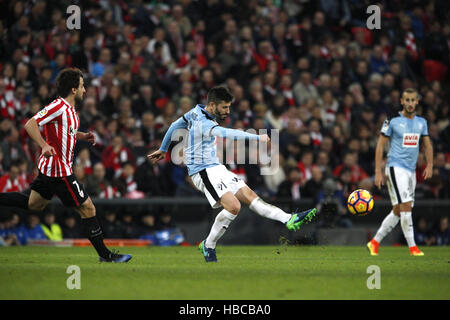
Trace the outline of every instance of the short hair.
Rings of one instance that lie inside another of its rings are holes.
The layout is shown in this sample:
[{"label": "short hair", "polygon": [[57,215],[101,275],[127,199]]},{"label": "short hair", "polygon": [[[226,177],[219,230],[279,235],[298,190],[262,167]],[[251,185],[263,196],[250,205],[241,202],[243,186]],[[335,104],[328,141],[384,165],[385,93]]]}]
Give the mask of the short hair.
[{"label": "short hair", "polygon": [[224,86],[217,86],[212,88],[208,91],[207,98],[207,104],[211,103],[209,102],[215,102],[213,103],[218,104],[223,101],[224,102],[229,103],[227,102],[232,102],[234,99],[234,97],[228,89]]},{"label": "short hair", "polygon": [[401,95],[402,97],[404,93],[416,93],[417,96],[419,96],[417,89],[413,88],[407,88],[403,90]]},{"label": "short hair", "polygon": [[58,75],[55,82],[57,94],[64,98],[68,96],[71,92],[72,88],[78,88],[80,83],[80,77],[83,78],[83,74],[80,69],[74,68],[66,68],[61,71]]}]

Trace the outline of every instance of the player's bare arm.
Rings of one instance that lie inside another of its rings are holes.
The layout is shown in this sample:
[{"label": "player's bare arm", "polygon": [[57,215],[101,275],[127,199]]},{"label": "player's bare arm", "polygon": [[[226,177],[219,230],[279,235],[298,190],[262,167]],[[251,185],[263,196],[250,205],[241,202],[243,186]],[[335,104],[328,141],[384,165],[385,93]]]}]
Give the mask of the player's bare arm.
[{"label": "player's bare arm", "polygon": [[433,173],[433,148],[431,140],[429,136],[424,136],[423,139],[425,151],[425,156],[427,163],[426,167],[423,174],[424,179],[428,179],[432,177]]},{"label": "player's bare arm", "polygon": [[43,155],[47,158],[56,154],[56,152],[54,148],[48,144],[47,143],[43,138],[41,134],[37,123],[35,119],[31,118],[24,126],[28,134],[39,146],[42,150],[42,155]]},{"label": "player's bare arm", "polygon": [[382,166],[383,154],[385,146],[388,141],[388,137],[387,137],[382,134],[380,134],[377,144],[376,148],[375,157],[375,184],[380,190],[382,185],[384,185],[384,176],[382,170]]},{"label": "player's bare arm", "polygon": [[146,156],[151,159],[152,163],[155,163],[165,158],[166,152],[165,152],[161,150],[158,150]]},{"label": "player's bare arm", "polygon": [[92,132],[86,132],[88,133],[82,132],[77,132],[76,136],[77,140],[83,140],[87,141],[93,145],[97,144],[96,143],[96,135]]}]

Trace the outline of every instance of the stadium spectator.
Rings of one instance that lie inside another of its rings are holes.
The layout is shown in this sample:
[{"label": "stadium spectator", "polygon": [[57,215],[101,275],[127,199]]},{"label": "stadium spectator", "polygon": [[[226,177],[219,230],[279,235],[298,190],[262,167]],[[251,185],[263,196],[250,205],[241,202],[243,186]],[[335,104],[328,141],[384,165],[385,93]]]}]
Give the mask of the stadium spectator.
[{"label": "stadium spectator", "polygon": [[301,186],[301,172],[297,167],[293,167],[288,170],[287,179],[281,183],[278,187],[277,197],[279,198],[297,200],[301,198],[300,188]]},{"label": "stadium spectator", "polygon": [[417,245],[428,245],[432,244],[433,240],[431,237],[427,221],[424,217],[420,217],[422,218],[419,218],[415,228],[414,231],[414,238]]},{"label": "stadium spectator", "polygon": [[431,244],[441,246],[450,244],[450,233],[449,220],[448,216],[445,216],[440,218],[439,222],[436,228],[433,230]]},{"label": "stadium spectator", "polygon": [[76,219],[74,215],[70,213],[67,213],[63,218],[63,222],[61,227],[62,231],[63,238],[66,239],[72,239],[83,238],[83,236]]},{"label": "stadium spectator", "polygon": [[159,196],[171,194],[170,190],[171,188],[170,179],[167,172],[166,167],[160,163],[152,164],[150,160],[147,157],[146,161],[139,166],[136,171],[136,181],[138,189],[143,192],[148,196]]},{"label": "stadium spectator", "polygon": [[120,193],[122,195],[128,198],[144,198],[144,193],[138,190],[138,185],[135,179],[135,167],[131,162],[127,162],[123,164],[122,170],[122,174],[115,180],[114,180],[113,184],[117,189]]},{"label": "stadium spectator", "polygon": [[141,215],[139,230],[140,237],[144,236],[151,235],[156,231],[156,223],[154,215],[150,213],[145,213]]},{"label": "stadium spectator", "polygon": [[123,238],[123,227],[121,222],[117,218],[117,214],[115,210],[111,208],[107,208],[103,214],[104,218],[102,222],[102,228],[104,233],[104,237],[107,238],[113,238],[118,239]]},{"label": "stadium spectator", "polygon": [[0,192],[22,192],[29,186],[26,180],[20,173],[19,161],[15,161],[10,165],[8,173],[7,173],[0,178]]},{"label": "stadium spectator", "polygon": [[116,187],[113,187],[110,181],[106,177],[106,173],[105,166],[100,161],[93,166],[93,171],[92,175],[88,176],[86,180],[86,190],[92,197],[96,197],[109,199],[119,197],[120,194]]},{"label": "stadium spectator", "polygon": [[125,211],[122,215],[122,222],[121,220],[123,232],[123,237],[126,238],[131,239],[140,237],[139,236],[139,228],[137,224],[134,219],[134,216],[130,213]]},{"label": "stadium spectator", "polygon": [[56,223],[56,218],[54,213],[49,211],[48,211],[44,213],[44,217],[42,222],[41,225],[42,230],[45,235],[47,239],[54,241],[60,241],[63,239],[63,235],[62,230],[58,223]]},{"label": "stadium spectator", "polygon": [[2,163],[3,167],[8,168],[13,161],[20,159],[26,159],[26,155],[20,142],[19,138],[20,138],[18,129],[16,127],[12,127],[6,135],[2,142],[0,143],[0,147],[2,151],[3,157]]},{"label": "stadium spectator", "polygon": [[4,221],[0,221],[0,247],[3,246],[7,246],[20,245],[20,243],[16,235],[12,232],[11,231],[12,219],[11,217],[7,217]]},{"label": "stadium spectator", "polygon": [[105,148],[102,153],[102,161],[107,171],[106,176],[109,178],[118,178],[122,173],[122,168],[123,164],[127,162],[134,161],[134,157],[130,149],[125,146],[123,137],[117,134],[112,140],[110,145]]}]

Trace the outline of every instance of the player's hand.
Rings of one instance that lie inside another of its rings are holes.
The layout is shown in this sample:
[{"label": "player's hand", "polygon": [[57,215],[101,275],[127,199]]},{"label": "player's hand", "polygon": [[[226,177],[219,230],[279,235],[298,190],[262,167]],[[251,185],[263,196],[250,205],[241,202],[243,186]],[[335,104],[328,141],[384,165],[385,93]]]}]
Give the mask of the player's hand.
[{"label": "player's hand", "polygon": [[92,132],[88,132],[87,134],[86,132],[84,139],[89,142],[93,144],[91,145],[95,145],[96,143],[96,135]]},{"label": "player's hand", "polygon": [[382,173],[380,172],[376,172],[375,175],[375,180],[374,182],[378,189],[381,189],[381,186],[384,185],[384,177]]},{"label": "player's hand", "polygon": [[259,137],[259,141],[268,143],[269,141],[270,143],[270,137],[266,134],[262,134],[264,135],[259,135],[260,139]]},{"label": "player's hand", "polygon": [[56,153],[55,149],[51,146],[47,144],[42,148],[42,150],[41,154],[46,158],[48,158],[54,155],[56,155]]},{"label": "player's hand", "polygon": [[158,150],[146,156],[153,162],[151,163],[155,163],[160,160],[164,159],[166,152],[160,151],[162,150]]},{"label": "player's hand", "polygon": [[423,173],[423,177],[425,180],[431,178],[433,174],[433,167],[431,166],[426,166],[426,167]]}]

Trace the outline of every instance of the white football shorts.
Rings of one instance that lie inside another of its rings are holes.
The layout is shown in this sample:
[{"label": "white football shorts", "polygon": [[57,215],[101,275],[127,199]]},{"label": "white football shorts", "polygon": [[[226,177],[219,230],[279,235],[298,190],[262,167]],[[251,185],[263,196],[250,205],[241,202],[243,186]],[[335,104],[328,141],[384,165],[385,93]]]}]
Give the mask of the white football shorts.
[{"label": "white football shorts", "polygon": [[405,169],[400,167],[386,167],[385,171],[386,177],[386,182],[391,200],[392,206],[402,203],[412,202],[412,205],[414,205],[415,190],[416,184],[416,173]]},{"label": "white football shorts", "polygon": [[192,181],[196,188],[205,194],[212,208],[221,208],[220,199],[225,193],[230,191],[235,195],[242,187],[247,186],[245,182],[235,174],[227,169],[224,165],[219,165],[207,168],[191,176]]}]

